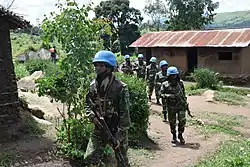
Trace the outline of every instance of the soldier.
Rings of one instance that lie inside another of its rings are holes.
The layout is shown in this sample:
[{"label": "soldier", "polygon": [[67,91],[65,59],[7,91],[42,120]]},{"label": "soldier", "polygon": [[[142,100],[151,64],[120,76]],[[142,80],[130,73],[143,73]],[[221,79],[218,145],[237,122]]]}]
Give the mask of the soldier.
[{"label": "soldier", "polygon": [[166,82],[167,76],[167,71],[166,73],[168,65],[167,61],[163,60],[162,60],[159,65],[161,69],[161,72],[160,70],[157,74],[156,72],[155,81],[155,88],[157,103],[158,105],[162,105],[160,103],[160,91],[161,85],[165,80]]},{"label": "soldier", "polygon": [[124,61],[121,65],[121,70],[124,74],[128,74],[133,75],[133,65],[130,60],[130,56],[129,55],[125,55],[124,59],[125,57],[125,63]]},{"label": "soldier", "polygon": [[146,68],[146,74],[145,78],[148,84],[148,93],[149,101],[151,101],[152,92],[153,92],[155,85],[154,81],[156,73],[158,72],[158,65],[156,65],[156,63],[157,59],[155,57],[151,57],[150,62],[150,66],[149,64]]},{"label": "soldier", "polygon": [[140,78],[145,79],[146,69],[146,63],[144,60],[143,62],[144,56],[141,54],[138,55],[138,60],[136,61],[134,65],[134,69],[136,72],[138,78]]},{"label": "soldier", "polygon": [[[159,65],[161,69],[161,71],[156,74],[155,79],[155,88],[157,103],[159,105],[161,105],[159,100],[161,96],[160,97],[160,92],[161,86],[163,82],[167,81],[167,72],[168,62],[164,60],[162,60]],[[163,111],[162,111],[164,116],[164,120],[162,121],[166,122],[166,116],[167,112],[166,107],[165,105],[161,106],[163,107]],[[162,100],[164,100],[163,98]]]},{"label": "soldier", "polygon": [[[97,76],[95,80],[90,84],[90,88],[88,93],[86,97],[86,112],[91,122],[93,122],[95,126],[94,130],[90,138],[85,155],[85,159],[88,164],[97,165],[102,164],[103,156],[103,149],[108,143],[107,138],[104,132],[100,127],[100,123],[96,117],[95,112],[99,113],[103,117],[111,132],[116,138],[118,143],[115,149],[119,148],[120,149],[125,160],[126,167],[130,167],[128,160],[127,154],[128,148],[128,129],[131,123],[130,119],[129,108],[129,94],[127,86],[122,82],[115,78],[115,75],[112,73],[117,64],[115,55],[109,51],[100,51],[94,56],[93,62]],[[92,108],[90,101],[92,101],[96,107]],[[117,159],[117,166],[119,167],[122,165]]]},{"label": "soldier", "polygon": [[185,113],[186,112],[184,99],[186,99],[184,86],[183,81],[180,80],[179,73],[177,68],[172,66],[167,69],[167,71],[168,81],[163,82],[162,86],[161,87],[161,94],[162,98],[165,98],[164,102],[166,102],[167,109],[168,113],[168,118],[170,125],[170,129],[173,136],[171,143],[177,143],[176,132],[176,116],[178,113],[178,140],[179,138],[181,144],[185,144],[185,141],[182,134],[184,133],[185,126],[186,122],[186,118]]}]

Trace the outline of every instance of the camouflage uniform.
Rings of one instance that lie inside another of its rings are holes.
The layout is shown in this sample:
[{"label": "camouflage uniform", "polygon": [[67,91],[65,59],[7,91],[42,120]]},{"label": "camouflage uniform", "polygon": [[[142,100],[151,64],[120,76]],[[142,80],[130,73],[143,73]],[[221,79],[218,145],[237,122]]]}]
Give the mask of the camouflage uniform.
[{"label": "camouflage uniform", "polygon": [[146,63],[144,60],[142,64],[139,63],[139,61],[136,61],[134,64],[134,69],[136,72],[138,78],[146,79],[145,78],[146,70]]},{"label": "camouflage uniform", "polygon": [[[155,88],[157,103],[160,104],[158,103],[161,96],[160,95],[161,91],[160,93],[161,86],[163,82],[167,81],[167,73],[168,72],[164,71],[165,72],[161,71],[157,73],[155,77]],[[163,105],[163,114],[166,114],[167,113],[166,106],[167,105]],[[163,98],[162,100],[164,100]]]},{"label": "camouflage uniform", "polygon": [[125,63],[124,61],[121,65],[121,70],[124,74],[128,74],[133,75],[134,74],[133,71],[133,63],[131,62],[129,63],[125,61]]},{"label": "camouflage uniform", "polygon": [[185,91],[183,81],[178,81],[178,84],[174,86],[170,85],[168,81],[164,81],[161,87],[161,92],[162,98],[166,99],[164,101],[164,102],[167,107],[168,113],[168,118],[170,126],[171,133],[173,134],[173,140],[175,143],[176,139],[176,115],[178,115],[177,118],[179,123],[178,124],[178,137],[179,139],[182,138],[184,142],[185,142],[182,136],[182,133],[184,133],[184,131],[186,123],[186,118],[185,114],[186,110],[184,106],[185,106],[185,100],[184,102],[182,96],[185,96]]},{"label": "camouflage uniform", "polygon": [[[130,119],[129,108],[129,93],[126,84],[123,83],[115,78],[113,74],[107,77],[100,83],[98,83],[97,79],[92,82],[88,93],[86,97],[86,112],[90,120],[94,119],[95,116],[93,111],[91,109],[90,104],[87,103],[89,97],[97,106],[99,101],[101,101],[101,106],[103,110],[102,114],[96,106],[96,111],[101,114],[104,118],[112,133],[120,142],[120,148],[125,159],[126,163],[128,167],[130,166],[128,160],[127,154],[128,148],[128,129],[131,123]],[[85,159],[88,164],[99,165],[104,157],[103,153],[103,149],[108,143],[107,138],[104,133],[104,132],[99,129],[96,125],[94,131],[90,138],[85,155]],[[121,165],[117,160],[117,166],[120,167]]]},{"label": "camouflage uniform", "polygon": [[154,68],[152,65],[153,64],[151,64],[147,66],[146,69],[146,74],[145,78],[148,84],[148,96],[150,97],[150,101],[151,99],[152,93],[154,89],[155,85],[155,81],[154,83],[156,73],[159,71],[158,65],[157,64]]}]

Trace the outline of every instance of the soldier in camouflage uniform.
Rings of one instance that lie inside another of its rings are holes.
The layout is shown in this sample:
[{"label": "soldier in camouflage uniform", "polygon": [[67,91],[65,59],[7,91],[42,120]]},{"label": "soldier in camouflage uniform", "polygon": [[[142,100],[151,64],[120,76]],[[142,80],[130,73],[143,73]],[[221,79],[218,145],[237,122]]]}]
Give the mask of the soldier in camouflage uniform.
[{"label": "soldier in camouflage uniform", "polygon": [[[160,92],[161,86],[163,82],[167,81],[167,72],[168,62],[164,60],[162,60],[159,65],[161,69],[161,71],[156,74],[155,79],[155,88],[157,103],[159,105],[161,105],[159,100],[161,96],[160,97]],[[166,122],[166,118],[167,110],[166,105],[162,105],[163,109],[164,120],[162,121]],[[161,103],[165,104],[164,102]],[[165,100],[163,99],[162,99],[163,101]]]},{"label": "soldier in camouflage uniform", "polygon": [[133,75],[134,74],[133,71],[133,64],[130,60],[130,56],[129,55],[125,55],[124,59],[125,57],[125,63],[124,61],[121,65],[121,70],[124,74],[128,74]]},{"label": "soldier in camouflage uniform", "polygon": [[150,66],[149,64],[146,68],[146,74],[145,78],[148,84],[148,93],[149,101],[151,101],[152,92],[153,92],[155,85],[155,81],[154,83],[156,73],[159,71],[158,66],[156,63],[157,59],[155,57],[151,57],[150,62]]},{"label": "soldier in camouflage uniform", "polygon": [[134,69],[136,72],[138,78],[140,78],[145,79],[146,69],[146,63],[144,60],[143,62],[144,56],[141,54],[138,55],[138,59],[134,64]]},{"label": "soldier in camouflage uniform", "polygon": [[172,140],[172,144],[177,142],[176,129],[176,115],[178,119],[178,140],[179,138],[181,144],[185,143],[182,133],[183,135],[185,127],[186,121],[185,111],[186,113],[184,98],[186,101],[185,91],[183,81],[180,80],[179,73],[177,68],[172,66],[167,69],[167,71],[168,81],[163,82],[162,86],[161,87],[161,94],[162,98],[165,98],[165,101],[167,106],[168,114],[168,118],[170,125],[170,129],[173,136]]},{"label": "soldier in camouflage uniform", "polygon": [[[85,155],[85,159],[88,165],[92,165],[101,166],[103,158],[103,148],[108,144],[107,137],[100,127],[100,123],[97,118],[93,110],[93,109],[97,112],[104,117],[105,121],[113,135],[116,137],[118,144],[116,148],[119,147],[124,157],[125,161],[127,167],[130,167],[128,160],[127,154],[128,148],[128,129],[131,123],[130,119],[129,108],[129,93],[126,84],[122,82],[115,78],[114,74],[112,73],[117,64],[115,55],[109,51],[99,51],[95,56],[93,62],[97,76],[96,78],[90,85],[89,91],[86,97],[86,111],[88,118],[89,116],[90,121],[94,123],[95,127],[94,131],[90,138]],[[117,159],[117,166],[120,167],[121,165]],[[93,103],[91,106],[90,100],[95,104],[93,108]],[[100,109],[100,104],[102,109]]]}]

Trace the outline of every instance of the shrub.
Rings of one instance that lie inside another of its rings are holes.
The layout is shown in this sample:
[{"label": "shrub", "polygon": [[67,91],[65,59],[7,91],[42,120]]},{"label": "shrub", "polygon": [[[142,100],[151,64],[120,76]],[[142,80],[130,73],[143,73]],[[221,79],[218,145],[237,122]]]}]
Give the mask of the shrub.
[{"label": "shrub", "polygon": [[27,69],[30,74],[34,73],[36,71],[42,71],[47,75],[51,75],[55,73],[59,70],[59,67],[58,67],[53,63],[49,60],[43,60],[39,59],[41,60],[30,60],[26,62],[25,63]]},{"label": "shrub", "polygon": [[215,72],[209,69],[203,68],[198,68],[200,69],[195,69],[193,74],[192,72],[191,76],[194,78],[194,79],[197,84],[197,87],[200,88],[207,88],[215,90],[219,88],[221,86],[221,82],[219,81],[219,77],[218,73]]},{"label": "shrub", "polygon": [[25,65],[20,63],[14,63],[15,72],[17,80],[18,80],[24,77],[29,75],[29,72],[27,70]]},{"label": "shrub", "polygon": [[79,119],[72,118],[66,119],[63,121],[63,125],[59,125],[57,128],[57,146],[60,154],[61,154],[72,159],[83,159],[87,146],[89,139],[90,136],[94,127],[88,120],[88,118],[84,117],[83,117]]},{"label": "shrub", "polygon": [[139,144],[139,140],[146,135],[147,135],[148,122],[149,116],[150,115],[148,102],[146,90],[146,84],[143,80],[136,78],[138,77],[132,76],[124,75],[117,73],[118,78],[122,81],[127,84],[129,90],[130,100],[130,116],[132,124],[129,130],[129,143],[131,146]]}]

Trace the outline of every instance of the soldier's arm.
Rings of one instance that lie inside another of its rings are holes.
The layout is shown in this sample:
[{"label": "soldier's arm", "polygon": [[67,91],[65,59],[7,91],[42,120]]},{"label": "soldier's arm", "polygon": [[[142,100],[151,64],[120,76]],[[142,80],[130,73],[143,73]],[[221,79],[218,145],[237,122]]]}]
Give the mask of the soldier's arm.
[{"label": "soldier's arm", "polygon": [[93,103],[92,105],[90,101],[91,100],[90,93],[90,91],[89,91],[86,96],[85,104],[85,108],[86,114],[91,122],[92,122],[95,117],[95,114],[92,109],[93,109],[94,105],[93,107]]},{"label": "soldier's arm", "polygon": [[129,111],[129,93],[128,89],[126,85],[123,85],[123,87],[120,93],[119,94],[119,115],[120,121],[118,125],[118,131],[116,135],[117,140],[121,141],[126,135],[131,123]]}]

